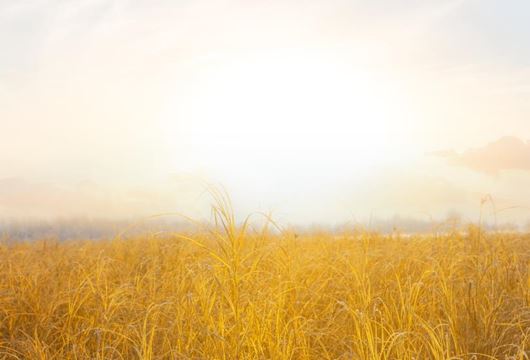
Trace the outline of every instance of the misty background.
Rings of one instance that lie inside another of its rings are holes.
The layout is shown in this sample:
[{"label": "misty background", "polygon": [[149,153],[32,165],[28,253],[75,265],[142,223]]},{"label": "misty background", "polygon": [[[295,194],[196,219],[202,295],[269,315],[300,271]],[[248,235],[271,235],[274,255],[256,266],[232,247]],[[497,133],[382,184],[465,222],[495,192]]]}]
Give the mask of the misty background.
[{"label": "misty background", "polygon": [[386,231],[397,227],[420,232],[457,215],[464,223],[477,221],[482,209],[485,221],[491,224],[512,224],[524,230],[530,216],[530,28],[527,17],[530,7],[527,1],[460,0],[340,1],[182,1],[94,0],[82,1],[33,0],[29,1],[0,1],[0,221],[2,232],[28,237],[59,231],[65,237],[106,237],[122,225],[164,212],[180,212],[202,220],[208,219],[210,199],[205,194],[205,184],[222,184],[232,197],[236,212],[243,217],[254,210],[270,213],[280,224],[297,226],[363,224]]}]

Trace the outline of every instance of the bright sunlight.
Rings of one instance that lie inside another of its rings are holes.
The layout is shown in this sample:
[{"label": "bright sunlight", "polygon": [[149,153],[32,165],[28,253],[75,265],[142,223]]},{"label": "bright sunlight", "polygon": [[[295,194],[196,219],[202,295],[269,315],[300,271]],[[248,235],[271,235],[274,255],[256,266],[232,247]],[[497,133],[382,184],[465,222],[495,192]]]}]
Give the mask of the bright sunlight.
[{"label": "bright sunlight", "polygon": [[[266,55],[244,60],[216,64],[206,68],[192,88],[192,101],[185,115],[190,119],[187,130],[189,135],[187,140],[199,162],[206,165],[237,172],[249,170],[265,169],[323,164],[336,171],[345,166],[352,166],[359,170],[365,170],[374,165],[399,157],[401,153],[391,152],[394,137],[402,131],[400,127],[407,116],[405,105],[395,84],[389,76],[368,72],[350,65],[337,58],[319,57],[303,54],[289,55],[280,53],[275,56]],[[171,134],[178,130],[169,126],[167,132]]]}]

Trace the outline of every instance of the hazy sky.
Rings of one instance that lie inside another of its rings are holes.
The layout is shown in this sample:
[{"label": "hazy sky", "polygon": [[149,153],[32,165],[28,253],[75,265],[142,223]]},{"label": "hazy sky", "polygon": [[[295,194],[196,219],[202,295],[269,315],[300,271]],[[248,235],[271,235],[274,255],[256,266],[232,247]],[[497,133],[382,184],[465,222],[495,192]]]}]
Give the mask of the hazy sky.
[{"label": "hazy sky", "polygon": [[0,0],[0,215],[9,217],[76,216],[117,217],[146,215],[173,210],[197,215],[204,206],[203,181],[225,184],[239,211],[268,210],[281,221],[297,223],[359,221],[375,216],[443,217],[454,210],[473,220],[478,216],[481,198],[490,193],[499,209],[518,205],[519,209],[500,212],[501,221],[526,221],[530,214],[530,142],[530,2],[523,0],[423,0],[197,1]]}]

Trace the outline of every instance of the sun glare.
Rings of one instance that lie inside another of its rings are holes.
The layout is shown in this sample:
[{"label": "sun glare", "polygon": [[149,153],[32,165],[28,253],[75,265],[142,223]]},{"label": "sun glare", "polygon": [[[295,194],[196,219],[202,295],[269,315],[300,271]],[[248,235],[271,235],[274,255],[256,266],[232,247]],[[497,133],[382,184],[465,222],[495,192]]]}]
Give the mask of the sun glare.
[{"label": "sun glare", "polygon": [[198,162],[210,168],[247,170],[287,167],[294,162],[299,166],[316,165],[337,168],[347,165],[361,171],[390,158],[389,144],[395,131],[393,125],[402,114],[390,81],[381,75],[334,60],[312,60],[299,56],[289,57],[261,58],[257,60],[232,62],[208,67],[202,70],[192,90],[189,107],[183,116],[189,117],[187,135],[192,154]]}]

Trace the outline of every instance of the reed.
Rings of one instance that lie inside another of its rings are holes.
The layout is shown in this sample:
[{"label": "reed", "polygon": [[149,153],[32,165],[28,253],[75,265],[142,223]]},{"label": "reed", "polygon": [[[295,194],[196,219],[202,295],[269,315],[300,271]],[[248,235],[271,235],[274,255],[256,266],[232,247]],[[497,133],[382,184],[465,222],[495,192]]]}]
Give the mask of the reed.
[{"label": "reed", "polygon": [[365,233],[323,234],[297,236],[289,232],[270,231],[266,228],[250,229],[248,220],[237,226],[228,198],[217,192],[219,206],[213,208],[214,225],[185,234],[156,234],[134,238],[119,237],[105,241],[85,241],[13,243],[0,245],[0,359],[462,359],[528,359],[530,352],[530,237],[520,234],[469,233],[405,238]]}]

